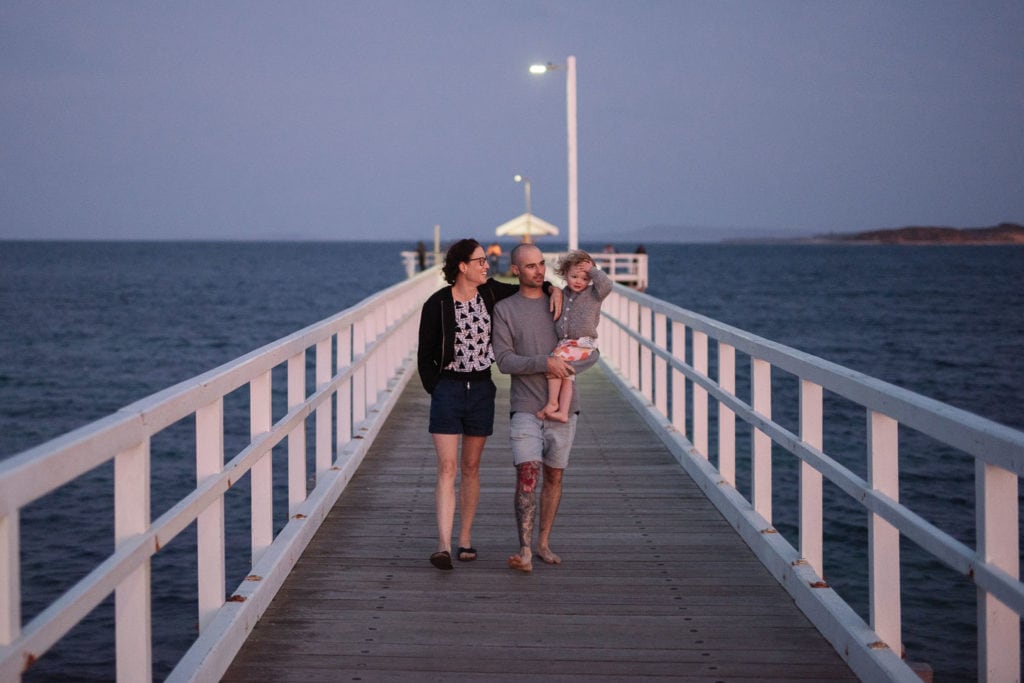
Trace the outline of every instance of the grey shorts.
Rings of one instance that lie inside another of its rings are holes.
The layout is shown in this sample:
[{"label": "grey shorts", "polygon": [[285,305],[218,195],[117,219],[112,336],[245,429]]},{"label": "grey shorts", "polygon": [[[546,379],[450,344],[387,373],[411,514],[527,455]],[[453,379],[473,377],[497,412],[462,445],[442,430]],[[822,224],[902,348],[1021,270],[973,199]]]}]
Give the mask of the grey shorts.
[{"label": "grey shorts", "polygon": [[513,414],[510,423],[511,442],[514,464],[518,465],[533,461],[541,461],[547,466],[558,469],[563,469],[567,467],[576,429],[577,415],[571,414],[567,423],[539,419],[530,413],[521,411]]}]

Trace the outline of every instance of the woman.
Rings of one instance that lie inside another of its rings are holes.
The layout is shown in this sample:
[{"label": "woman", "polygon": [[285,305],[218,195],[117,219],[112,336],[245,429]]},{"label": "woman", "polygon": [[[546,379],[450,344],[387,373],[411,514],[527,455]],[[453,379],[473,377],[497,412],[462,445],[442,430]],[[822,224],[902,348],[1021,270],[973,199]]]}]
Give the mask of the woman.
[{"label": "woman", "polygon": [[[476,240],[464,239],[452,244],[445,257],[443,273],[447,285],[429,297],[421,311],[418,353],[418,370],[422,384],[431,397],[429,429],[435,445],[438,473],[435,493],[438,534],[437,550],[430,557],[431,564],[441,570],[452,570],[451,538],[456,504],[455,485],[457,464],[462,476],[460,491],[461,523],[456,558],[461,561],[475,561],[478,552],[472,545],[471,529],[479,499],[479,465],[486,439],[493,432],[495,389],[489,370],[494,357],[491,345],[491,315],[496,302],[516,293],[519,286],[488,279],[489,265],[483,248]],[[552,298],[551,305],[555,320],[560,312],[561,292],[545,281],[544,290]],[[459,458],[460,435],[462,442],[462,452]]]}]

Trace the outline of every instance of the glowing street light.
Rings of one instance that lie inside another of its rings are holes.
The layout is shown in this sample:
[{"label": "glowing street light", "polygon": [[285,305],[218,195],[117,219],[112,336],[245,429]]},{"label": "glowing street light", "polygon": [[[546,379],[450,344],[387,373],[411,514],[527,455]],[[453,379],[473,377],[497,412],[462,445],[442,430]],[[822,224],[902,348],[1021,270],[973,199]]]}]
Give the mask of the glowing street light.
[{"label": "glowing street light", "polygon": [[[568,249],[573,250],[578,248],[578,210],[577,187],[577,122],[576,99],[576,66],[575,57],[571,55],[566,58],[566,88],[568,179]],[[543,74],[563,67],[549,62],[545,64],[532,64],[529,69],[532,74]]]}]

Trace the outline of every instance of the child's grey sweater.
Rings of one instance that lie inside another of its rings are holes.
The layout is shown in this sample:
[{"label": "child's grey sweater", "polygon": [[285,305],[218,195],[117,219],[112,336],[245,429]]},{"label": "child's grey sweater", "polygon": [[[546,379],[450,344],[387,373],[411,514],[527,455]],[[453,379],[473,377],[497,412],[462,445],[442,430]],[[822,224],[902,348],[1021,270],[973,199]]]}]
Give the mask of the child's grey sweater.
[{"label": "child's grey sweater", "polygon": [[578,339],[582,337],[597,338],[597,328],[600,317],[602,301],[612,292],[613,284],[609,276],[601,270],[593,266],[589,271],[593,285],[578,293],[574,292],[567,286],[563,288],[563,313],[555,325],[559,339]]}]

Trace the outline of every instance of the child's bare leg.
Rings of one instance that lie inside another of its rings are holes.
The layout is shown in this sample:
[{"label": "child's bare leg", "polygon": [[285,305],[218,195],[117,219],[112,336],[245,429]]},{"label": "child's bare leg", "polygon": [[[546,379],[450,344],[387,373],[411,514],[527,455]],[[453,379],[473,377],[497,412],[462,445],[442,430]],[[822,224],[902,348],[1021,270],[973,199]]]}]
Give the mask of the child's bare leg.
[{"label": "child's bare leg", "polygon": [[559,405],[558,401],[562,380],[556,377],[547,377],[548,389],[548,402],[543,409],[537,412],[536,415],[539,419],[548,419],[551,414],[557,413]]},{"label": "child's bare leg", "polygon": [[570,376],[561,380],[561,384],[557,398],[558,406],[556,411],[547,411],[547,419],[563,422],[568,422],[574,382]]}]

